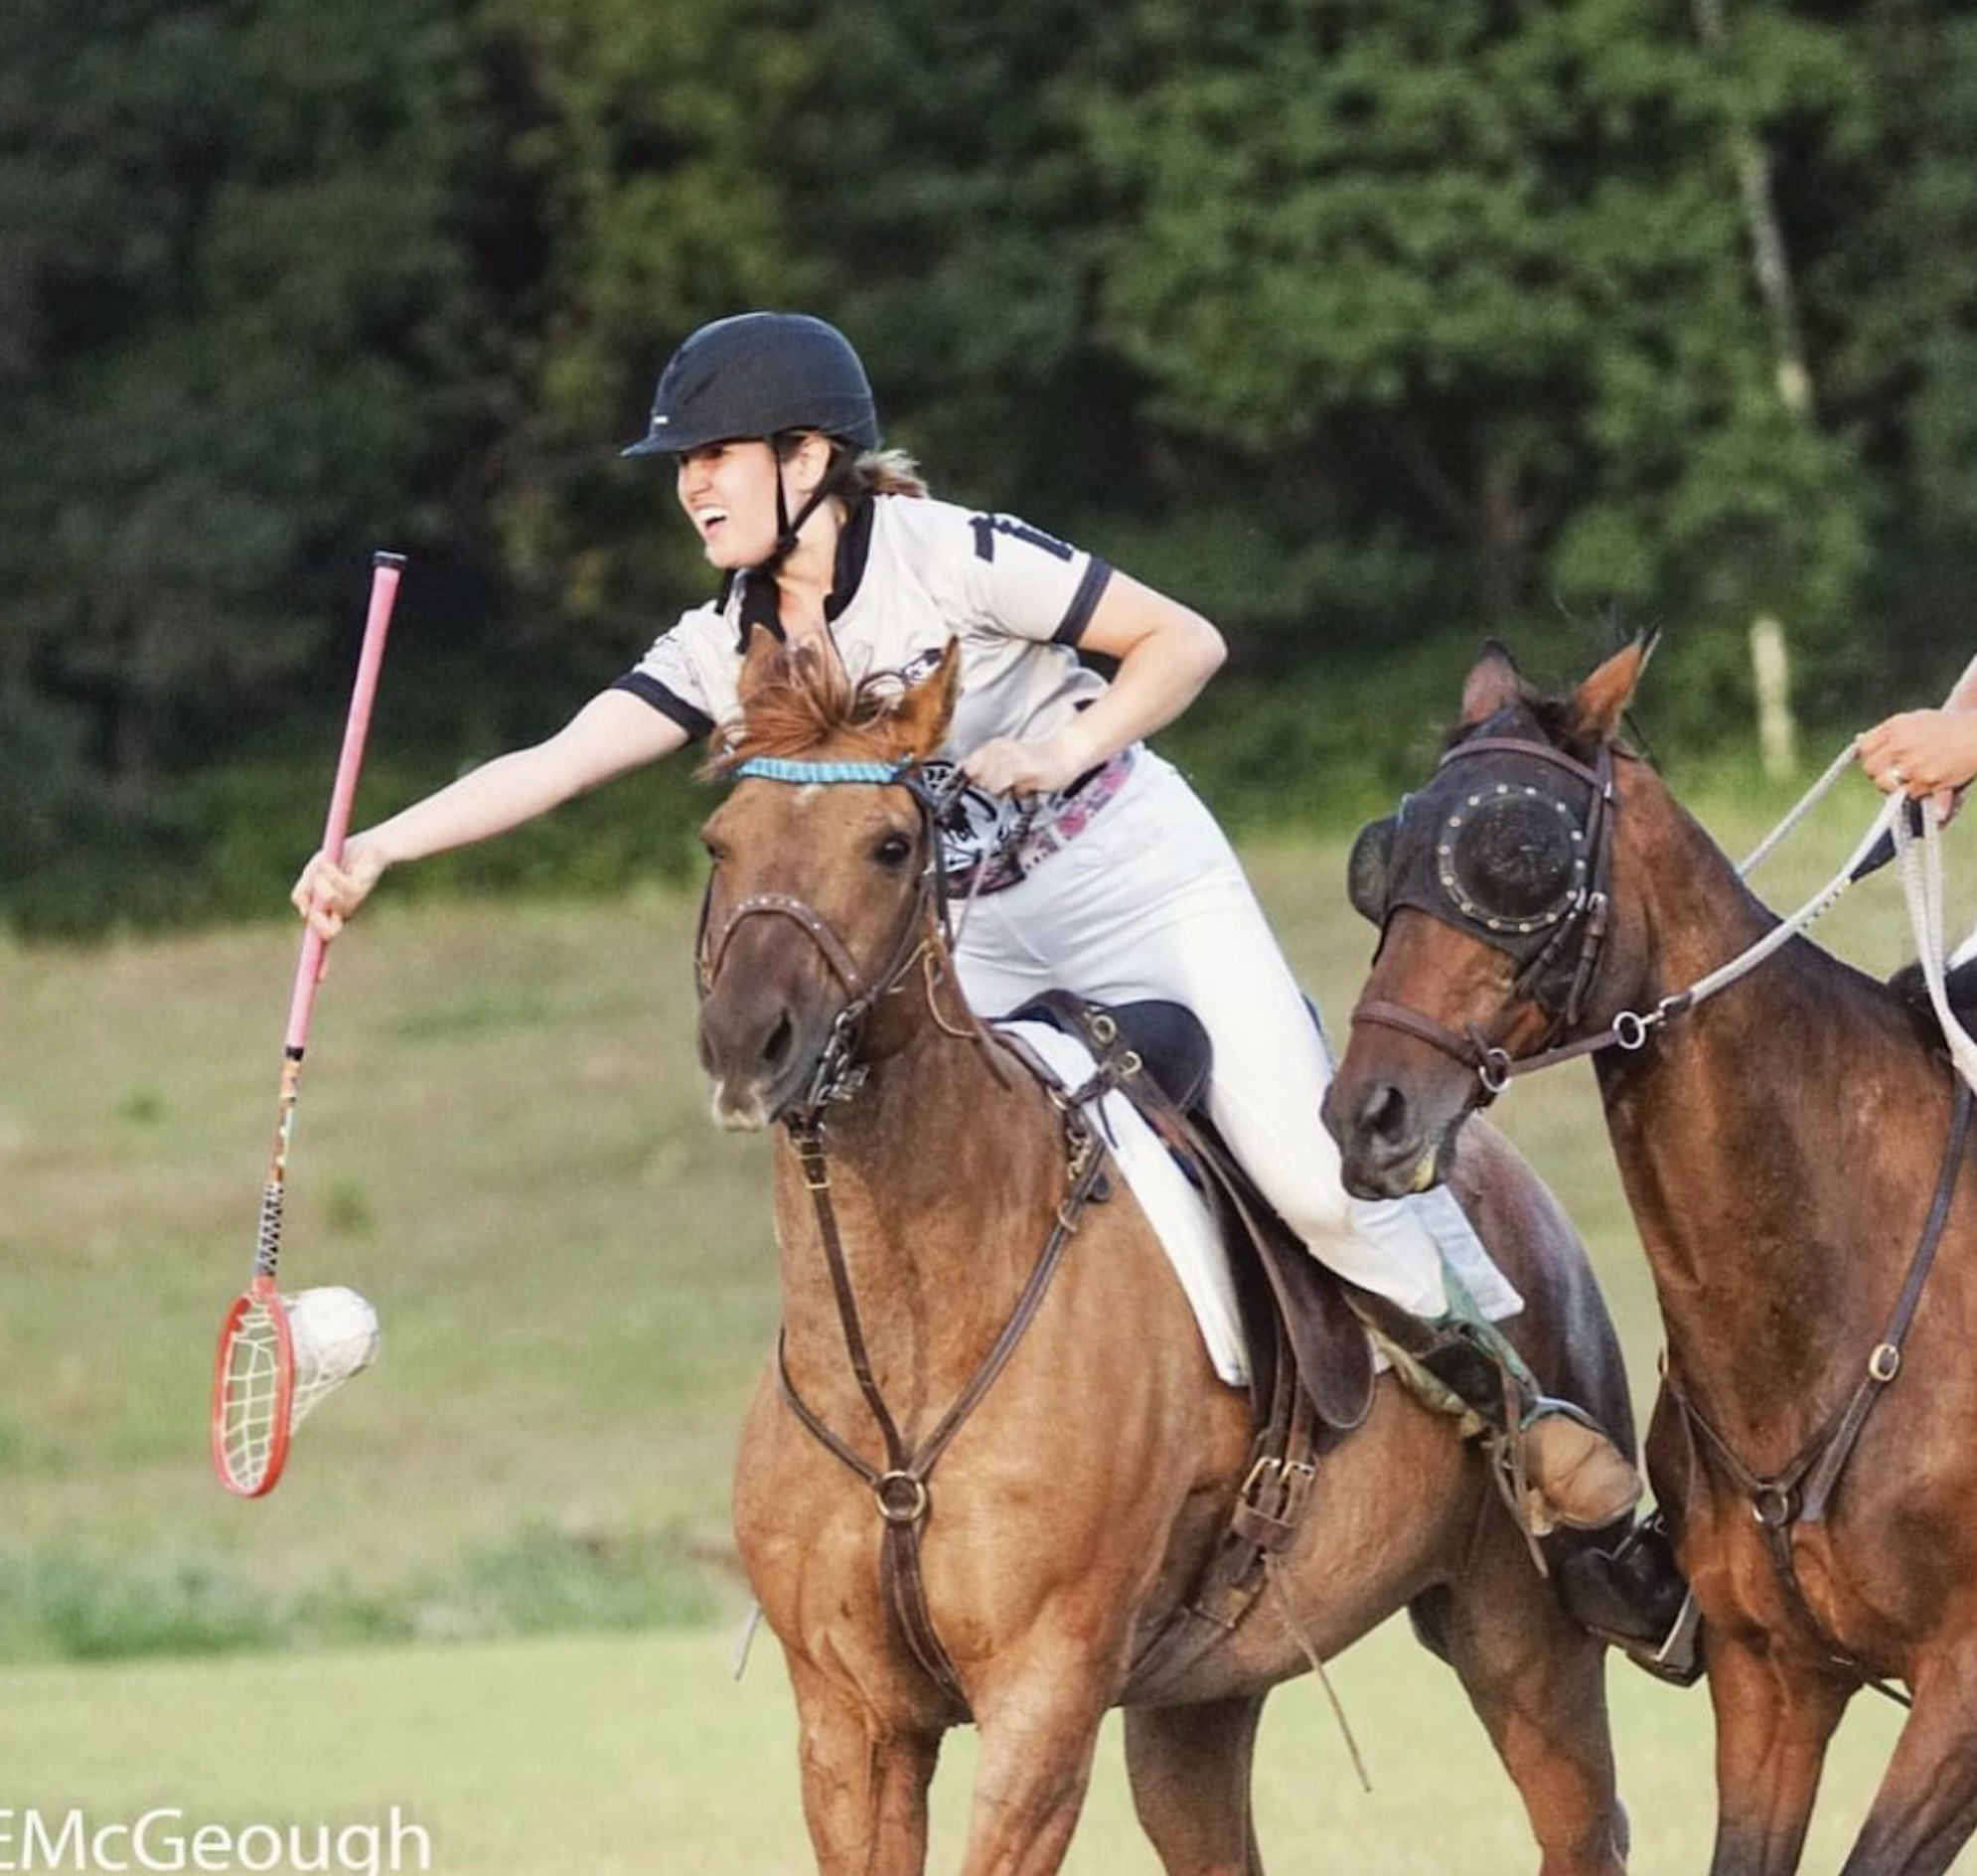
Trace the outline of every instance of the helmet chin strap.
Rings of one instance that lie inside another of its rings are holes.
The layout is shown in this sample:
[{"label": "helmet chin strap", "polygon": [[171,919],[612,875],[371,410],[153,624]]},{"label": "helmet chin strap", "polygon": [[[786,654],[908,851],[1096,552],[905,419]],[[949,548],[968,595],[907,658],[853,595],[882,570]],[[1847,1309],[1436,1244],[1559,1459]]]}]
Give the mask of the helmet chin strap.
[{"label": "helmet chin strap", "polygon": [[778,536],[770,554],[750,569],[743,591],[743,617],[745,624],[764,624],[778,640],[783,637],[776,599],[776,577],[788,556],[799,544],[800,532],[815,511],[834,494],[842,478],[835,456],[816,488],[792,519],[789,513],[782,472],[783,462],[779,456],[775,464],[775,493]]},{"label": "helmet chin strap", "polygon": [[800,533],[813,513],[834,493],[838,479],[835,457],[817,485],[793,519],[789,515],[782,472],[783,464],[779,456],[776,463],[776,502],[778,537],[772,552],[758,570],[775,572],[798,545]]}]

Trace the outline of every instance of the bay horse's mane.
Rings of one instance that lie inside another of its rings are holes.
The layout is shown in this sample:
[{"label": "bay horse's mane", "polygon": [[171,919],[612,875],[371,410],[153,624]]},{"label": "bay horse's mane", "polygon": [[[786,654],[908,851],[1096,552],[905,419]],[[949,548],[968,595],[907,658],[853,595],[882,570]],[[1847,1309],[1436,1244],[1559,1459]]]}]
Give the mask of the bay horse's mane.
[{"label": "bay horse's mane", "polygon": [[848,759],[893,760],[905,751],[893,720],[909,686],[901,673],[881,670],[852,683],[836,660],[808,645],[783,645],[750,663],[743,680],[739,711],[727,724],[727,741],[709,756],[701,772],[719,779],[753,756],[795,758],[811,754],[828,743]]}]

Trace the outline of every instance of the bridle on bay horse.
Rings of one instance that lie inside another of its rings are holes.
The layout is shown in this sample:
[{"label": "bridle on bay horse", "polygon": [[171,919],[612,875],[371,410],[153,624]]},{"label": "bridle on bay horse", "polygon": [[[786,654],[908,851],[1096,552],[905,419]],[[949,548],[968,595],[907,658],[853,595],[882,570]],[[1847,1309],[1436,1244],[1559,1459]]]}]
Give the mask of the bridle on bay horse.
[{"label": "bridle on bay horse", "polygon": [[[1471,1106],[1487,1106],[1517,1076],[1614,1046],[1638,1051],[1661,1024],[1728,985],[1770,952],[1763,944],[1688,989],[1661,997],[1646,1014],[1622,1010],[1597,1031],[1579,1033],[1608,931],[1616,799],[1610,746],[1602,742],[1592,767],[1537,737],[1488,733],[1457,744],[1445,753],[1431,788],[1359,833],[1348,866],[1351,900],[1383,933],[1402,905],[1417,908],[1508,955],[1518,967],[1500,1020],[1488,1029],[1471,1022],[1464,1033],[1406,1006],[1378,998],[1359,1003],[1350,1021],[1390,1027],[1424,1041],[1472,1070],[1478,1082]],[[1666,1357],[1663,1378],[1688,1425],[1749,1502],[1783,1593],[1835,1662],[1905,1707],[1908,1697],[1845,1652],[1812,1610],[1797,1573],[1791,1535],[1796,1525],[1821,1523],[1872,1408],[1901,1367],[1902,1347],[1941,1238],[1969,1139],[1973,1094],[1959,1073],[1940,1176],[1898,1302],[1856,1384],[1784,1468],[1767,1478],[1754,1473],[1699,1409]],[[1534,1002],[1550,1019],[1535,1048],[1513,1056],[1501,1041],[1519,1002]],[[1473,764],[1486,757],[1495,771],[1475,776]]]},{"label": "bridle on bay horse", "polygon": [[1061,1120],[1066,1142],[1067,1191],[1010,1317],[959,1395],[917,1448],[909,1448],[874,1376],[833,1199],[827,1149],[827,1107],[853,1098],[869,1072],[860,1052],[867,1021],[881,1001],[905,989],[917,965],[922,966],[929,1011],[944,1032],[979,1044],[1000,1077],[992,1042],[972,1015],[958,1027],[941,1015],[936,999],[936,976],[951,941],[940,836],[944,818],[967,781],[958,768],[946,789],[933,788],[914,757],[893,763],[751,757],[729,769],[730,777],[806,785],[857,783],[904,786],[918,807],[924,851],[903,922],[880,968],[866,971],[825,915],[792,894],[762,893],[740,899],[710,938],[711,878],[701,907],[695,978],[703,1001],[718,979],[736,929],[750,917],[788,918],[809,936],[847,993],[803,1096],[780,1114],[813,1202],[849,1365],[885,1448],[885,1467],[873,1467],[803,1400],[788,1370],[786,1329],[778,1331],[777,1366],[780,1395],[811,1435],[870,1487],[882,1526],[879,1578],[887,1601],[914,1658],[965,1719],[971,1710],[957,1670],[933,1624],[924,1591],[920,1544],[932,1504],[930,1479],[935,1466],[1011,1357],[1035,1316],[1083,1211],[1102,1177],[1105,1156],[1082,1108],[1114,1078],[1104,1063],[1089,1086],[1069,1094],[1043,1084]]},{"label": "bridle on bay horse", "polygon": [[[1387,818],[1368,824],[1356,841],[1348,867],[1353,904],[1385,933],[1395,912],[1409,905],[1478,938],[1511,958],[1518,968],[1505,1004],[1506,1021],[1489,1030],[1471,1022],[1463,1033],[1405,1006],[1378,999],[1360,1002],[1350,1020],[1396,1028],[1442,1050],[1477,1076],[1476,1106],[1488,1105],[1513,1077],[1613,1044],[1637,1048],[1646,1038],[1649,1019],[1626,1014],[1597,1035],[1576,1036],[1600,959],[1608,926],[1614,797],[1611,749],[1602,743],[1592,767],[1541,739],[1487,734],[1458,744],[1443,756],[1434,785]],[[1509,1012],[1527,1001],[1550,1018],[1536,1049],[1515,1057],[1503,1044]],[[1431,842],[1401,841],[1438,812]],[[1473,764],[1493,760],[1494,773],[1472,777]]]}]

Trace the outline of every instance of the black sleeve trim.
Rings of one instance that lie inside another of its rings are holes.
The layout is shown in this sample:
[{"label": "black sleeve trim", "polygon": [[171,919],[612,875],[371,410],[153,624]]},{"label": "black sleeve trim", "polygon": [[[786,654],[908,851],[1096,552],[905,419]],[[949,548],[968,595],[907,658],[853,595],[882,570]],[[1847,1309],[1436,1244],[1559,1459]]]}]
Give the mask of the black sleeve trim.
[{"label": "black sleeve trim", "polygon": [[1053,634],[1051,642],[1069,646],[1078,644],[1114,571],[1109,563],[1095,555],[1091,559],[1063,620]]},{"label": "black sleeve trim", "polygon": [[617,681],[611,688],[631,693],[686,730],[694,739],[704,739],[711,735],[715,725],[708,715],[681,698],[657,680],[642,672],[633,671]]}]

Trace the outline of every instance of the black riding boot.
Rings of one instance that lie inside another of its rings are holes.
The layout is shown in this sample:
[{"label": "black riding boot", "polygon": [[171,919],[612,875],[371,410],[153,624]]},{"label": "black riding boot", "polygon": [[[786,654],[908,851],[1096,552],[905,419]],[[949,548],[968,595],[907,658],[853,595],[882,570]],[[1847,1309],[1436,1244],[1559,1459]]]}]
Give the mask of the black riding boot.
[{"label": "black riding boot", "polygon": [[1700,1644],[1700,1618],[1692,1594],[1675,1561],[1673,1546],[1663,1515],[1657,1510],[1613,1548],[1577,1547],[1559,1562],[1559,1591],[1569,1613],[1588,1630],[1621,1648],[1636,1663],[1659,1678],[1684,1686],[1693,1684],[1704,1672]]}]

